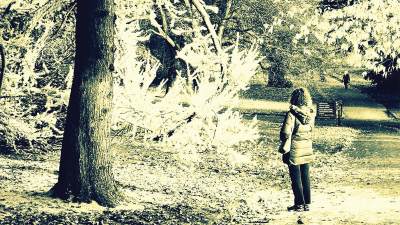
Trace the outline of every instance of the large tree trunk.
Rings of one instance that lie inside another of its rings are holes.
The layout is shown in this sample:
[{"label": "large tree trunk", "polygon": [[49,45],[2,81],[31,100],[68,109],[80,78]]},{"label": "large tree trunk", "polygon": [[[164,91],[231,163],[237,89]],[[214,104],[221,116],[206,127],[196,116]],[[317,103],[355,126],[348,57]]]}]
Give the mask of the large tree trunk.
[{"label": "large tree trunk", "polygon": [[51,191],[54,196],[65,199],[74,198],[75,200],[87,202],[94,200],[105,206],[115,206],[120,196],[112,172],[111,164],[110,135],[112,98],[112,87],[113,81],[112,77],[114,57],[114,23],[115,17],[113,0],[77,0],[76,34],[76,50],[74,78],[71,91],[61,155],[58,182]]}]

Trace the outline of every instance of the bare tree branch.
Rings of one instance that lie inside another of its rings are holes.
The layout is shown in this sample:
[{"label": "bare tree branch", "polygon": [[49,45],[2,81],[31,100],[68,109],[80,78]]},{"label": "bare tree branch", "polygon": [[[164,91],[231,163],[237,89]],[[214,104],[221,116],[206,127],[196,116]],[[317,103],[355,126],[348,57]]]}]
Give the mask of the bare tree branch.
[{"label": "bare tree branch", "polygon": [[[166,134],[166,137],[170,137],[174,134],[177,129],[186,124],[190,123],[197,114],[195,113],[197,112],[194,112],[189,115],[189,116],[185,118],[181,121],[173,128],[169,130]],[[163,140],[164,136],[165,135],[162,134],[158,135],[151,140],[155,141],[159,141]]]},{"label": "bare tree branch", "polygon": [[211,35],[212,40],[217,52],[218,53],[220,53],[222,51],[220,41],[216,32],[211,22],[210,18],[203,5],[199,0],[190,0],[200,14],[208,30]]},{"label": "bare tree branch", "polygon": [[162,25],[159,24],[155,19],[151,19],[151,24],[158,30],[153,32],[166,40],[171,46],[177,50],[179,50],[179,47],[172,38],[168,35],[169,31],[166,15],[164,10],[162,6],[159,2],[155,1],[155,3],[157,6],[160,12],[160,14],[162,21]]},{"label": "bare tree branch", "polygon": [[167,22],[167,18],[164,10],[162,5],[157,1],[156,3],[158,8],[159,9],[162,22],[162,28],[165,34],[168,34],[169,32],[168,24]]},{"label": "bare tree branch", "polygon": [[222,42],[222,39],[224,32],[226,21],[228,18],[231,12],[232,4],[232,0],[224,0],[222,6],[222,10],[223,10],[221,14],[221,21],[218,28],[218,36],[220,41]]},{"label": "bare tree branch", "polygon": [[62,6],[66,4],[68,4],[76,0],[67,0],[69,1],[61,0],[50,0],[47,2],[39,8],[35,10],[34,14],[33,12],[33,17],[30,21],[30,23],[23,35],[15,39],[9,40],[6,41],[2,39],[1,41],[7,44],[18,46],[25,47],[27,41],[30,37],[32,32],[37,25],[38,22],[46,15],[53,12]]},{"label": "bare tree branch", "polygon": [[200,32],[199,25],[195,17],[194,16],[192,5],[191,6],[190,0],[184,0],[186,7],[187,7],[191,18],[193,30],[193,37],[200,36]]},{"label": "bare tree branch", "polygon": [[152,31],[156,34],[160,36],[166,40],[170,45],[176,49],[180,49],[179,48],[171,37],[168,37],[170,36],[166,34],[160,26],[156,26],[156,27],[158,31],[159,32]]},{"label": "bare tree branch", "polygon": [[5,9],[3,15],[5,15],[9,13],[11,9],[11,8],[16,2],[17,1],[12,1],[12,3],[11,1]]},{"label": "bare tree branch", "polygon": [[77,5],[76,1],[75,1],[71,2],[71,3],[69,7],[69,9],[62,21],[60,25],[57,30],[53,33],[52,37],[55,37],[61,29],[67,20],[72,11],[76,8],[76,3]]},{"label": "bare tree branch", "polygon": [[4,8],[6,10],[4,11],[10,10],[11,6],[17,2],[14,0],[2,0],[0,3],[0,8]]}]

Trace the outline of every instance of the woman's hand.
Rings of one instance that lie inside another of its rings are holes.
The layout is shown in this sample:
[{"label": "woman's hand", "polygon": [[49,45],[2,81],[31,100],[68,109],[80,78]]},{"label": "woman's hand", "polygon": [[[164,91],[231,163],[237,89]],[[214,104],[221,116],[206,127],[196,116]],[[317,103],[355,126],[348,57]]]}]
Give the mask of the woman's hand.
[{"label": "woman's hand", "polygon": [[282,154],[284,154],[288,152],[284,149],[284,145],[281,141],[280,147],[279,145],[278,152]]},{"label": "woman's hand", "polygon": [[290,157],[290,152],[286,152],[288,153],[284,153],[282,156],[282,159],[283,163],[288,164],[290,164],[290,159],[289,161]]}]

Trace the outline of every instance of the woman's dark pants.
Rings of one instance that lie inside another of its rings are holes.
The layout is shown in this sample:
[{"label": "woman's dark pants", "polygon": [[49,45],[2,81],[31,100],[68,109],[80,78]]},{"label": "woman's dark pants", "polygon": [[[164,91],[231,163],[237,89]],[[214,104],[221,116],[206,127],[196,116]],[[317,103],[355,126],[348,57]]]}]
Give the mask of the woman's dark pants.
[{"label": "woman's dark pants", "polygon": [[299,205],[310,204],[311,202],[310,184],[309,173],[309,166],[308,164],[296,165],[290,165],[289,163],[289,173],[291,178],[292,188],[295,197],[294,202],[295,205]]}]

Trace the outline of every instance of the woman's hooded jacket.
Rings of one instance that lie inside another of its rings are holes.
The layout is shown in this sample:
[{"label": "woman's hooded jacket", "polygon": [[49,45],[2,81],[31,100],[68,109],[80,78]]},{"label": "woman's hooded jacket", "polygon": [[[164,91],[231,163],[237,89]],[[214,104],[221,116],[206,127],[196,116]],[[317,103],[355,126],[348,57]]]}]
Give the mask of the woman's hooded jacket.
[{"label": "woman's hooded jacket", "polygon": [[280,132],[280,138],[281,142],[290,141],[290,148],[285,150],[281,153],[289,153],[289,163],[295,165],[299,165],[312,162],[314,159],[312,144],[312,140],[311,133],[314,127],[315,121],[315,110],[309,107],[305,106],[297,106],[291,105],[290,109],[287,113]]}]

